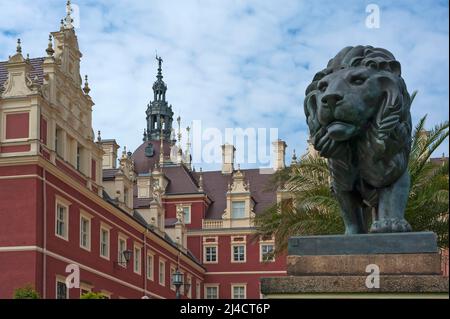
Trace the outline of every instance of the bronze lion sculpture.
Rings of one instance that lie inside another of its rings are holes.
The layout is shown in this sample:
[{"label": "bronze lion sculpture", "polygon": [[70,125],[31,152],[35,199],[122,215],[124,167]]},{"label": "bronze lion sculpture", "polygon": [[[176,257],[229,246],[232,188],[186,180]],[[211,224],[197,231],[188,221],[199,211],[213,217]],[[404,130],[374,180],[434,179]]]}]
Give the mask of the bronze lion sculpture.
[{"label": "bronze lion sculpture", "polygon": [[410,188],[410,178],[407,168],[409,155],[411,148],[411,131],[412,127],[410,111],[411,99],[404,81],[401,76],[401,66],[392,53],[384,49],[367,46],[356,46],[343,48],[328,64],[326,68],[315,75],[305,94],[304,108],[312,144],[322,157],[327,158],[331,177],[331,188],[339,203],[347,234],[367,233],[371,214],[372,222],[369,231],[374,233],[401,232],[411,231],[411,225],[403,218]]}]

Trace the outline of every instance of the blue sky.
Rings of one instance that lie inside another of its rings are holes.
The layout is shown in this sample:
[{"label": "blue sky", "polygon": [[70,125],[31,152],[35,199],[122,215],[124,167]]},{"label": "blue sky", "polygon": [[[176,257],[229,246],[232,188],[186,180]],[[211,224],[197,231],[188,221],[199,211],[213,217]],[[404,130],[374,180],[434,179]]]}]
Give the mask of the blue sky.
[{"label": "blue sky", "polygon": [[[203,127],[215,127],[221,130],[230,127],[279,128],[279,136],[288,143],[288,159],[295,148],[299,154],[305,152],[307,133],[303,105],[304,91],[314,74],[325,66],[329,59],[345,46],[363,44],[383,47],[391,51],[401,63],[403,75],[410,92],[420,90],[412,108],[413,122],[428,113],[428,127],[449,118],[448,1],[353,1],[270,1],[216,0],[212,1],[138,0],[79,0],[73,2],[80,7],[80,25],[77,32],[82,53],[82,74],[89,74],[94,103],[93,125],[95,130],[101,130],[103,138],[116,138],[120,144],[132,150],[140,145],[145,124],[145,108],[152,96],[152,88],[156,72],[155,49],[164,59],[163,71],[168,88],[167,98],[174,108],[176,116],[181,115],[185,127],[195,120],[201,120]],[[14,52],[17,38],[22,38],[23,51],[33,57],[44,56],[49,32],[59,29],[59,21],[65,14],[65,0],[0,0],[0,60],[4,60]],[[365,26],[366,6],[370,3],[378,4],[381,10],[380,29],[370,29]],[[439,156],[444,152],[448,155],[448,140],[435,154]],[[218,168],[218,164],[205,167]]]}]

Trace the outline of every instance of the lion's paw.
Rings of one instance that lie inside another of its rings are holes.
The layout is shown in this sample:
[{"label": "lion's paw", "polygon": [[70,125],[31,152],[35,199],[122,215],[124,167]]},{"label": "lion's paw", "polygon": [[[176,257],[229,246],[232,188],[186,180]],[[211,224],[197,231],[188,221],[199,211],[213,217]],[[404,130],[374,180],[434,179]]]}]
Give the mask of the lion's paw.
[{"label": "lion's paw", "polygon": [[382,220],[375,221],[372,225],[370,229],[371,234],[372,233],[389,233],[408,232],[412,231],[412,229],[409,223],[404,219],[380,219]]}]

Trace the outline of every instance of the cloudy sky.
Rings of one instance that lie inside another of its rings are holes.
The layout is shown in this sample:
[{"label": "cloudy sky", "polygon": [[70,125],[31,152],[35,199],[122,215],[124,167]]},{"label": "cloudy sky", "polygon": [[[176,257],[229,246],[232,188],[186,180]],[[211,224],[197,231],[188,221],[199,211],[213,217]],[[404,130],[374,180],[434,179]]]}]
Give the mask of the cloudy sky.
[{"label": "cloudy sky", "polygon": [[[204,128],[252,128],[279,128],[278,135],[288,143],[288,159],[295,148],[299,154],[305,152],[307,135],[303,106],[304,90],[314,74],[325,66],[328,60],[345,46],[363,44],[388,48],[401,63],[404,78],[410,91],[418,90],[419,94],[412,108],[413,122],[428,113],[428,127],[449,118],[448,1],[369,1],[323,1],[289,0],[278,1],[210,0],[116,0],[79,0],[74,2],[79,8],[79,26],[76,30],[83,55],[81,73],[89,75],[93,98],[95,102],[93,124],[95,130],[101,130],[103,138],[116,138],[121,146],[126,145],[131,151],[140,145],[145,124],[145,108],[152,96],[151,88],[156,74],[155,50],[164,58],[163,72],[168,88],[167,96],[177,116],[181,115],[184,127],[200,119]],[[0,60],[4,60],[15,51],[16,38],[22,39],[24,53],[29,52],[31,57],[44,56],[49,32],[58,30],[60,20],[65,14],[65,0],[0,0]],[[367,18],[366,5],[376,3],[380,9],[380,28],[367,28],[365,23]],[[445,152],[448,156],[448,142],[437,151],[436,157]],[[207,168],[216,168],[220,165],[202,165]]]}]

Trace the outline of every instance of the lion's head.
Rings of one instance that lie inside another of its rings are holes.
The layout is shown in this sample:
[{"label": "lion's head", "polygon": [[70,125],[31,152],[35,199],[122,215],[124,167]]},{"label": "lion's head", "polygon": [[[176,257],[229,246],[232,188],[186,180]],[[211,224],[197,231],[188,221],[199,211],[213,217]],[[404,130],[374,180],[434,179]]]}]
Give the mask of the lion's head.
[{"label": "lion's head", "polygon": [[312,82],[307,88],[304,106],[307,121],[314,144],[320,144],[319,140],[325,135],[334,142],[346,141],[364,132],[371,123],[378,125],[384,120],[386,125],[386,116],[390,116],[389,110],[396,110],[391,120],[399,122],[407,122],[409,119],[410,96],[401,75],[401,68],[399,63],[391,53],[385,49],[368,46],[356,46],[343,48],[334,58],[330,60],[326,68],[315,75]]}]

